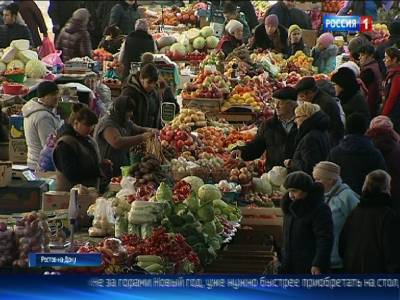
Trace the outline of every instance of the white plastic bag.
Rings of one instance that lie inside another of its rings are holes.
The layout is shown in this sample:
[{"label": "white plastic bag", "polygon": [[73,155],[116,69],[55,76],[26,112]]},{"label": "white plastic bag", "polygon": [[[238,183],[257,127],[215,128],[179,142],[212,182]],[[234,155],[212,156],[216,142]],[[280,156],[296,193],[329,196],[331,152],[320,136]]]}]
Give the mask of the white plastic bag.
[{"label": "white plastic bag", "polygon": [[122,189],[117,193],[116,197],[122,199],[132,195],[134,195],[136,194],[136,190],[134,186],[136,179],[132,177],[123,177],[123,179],[121,181],[121,185]]}]

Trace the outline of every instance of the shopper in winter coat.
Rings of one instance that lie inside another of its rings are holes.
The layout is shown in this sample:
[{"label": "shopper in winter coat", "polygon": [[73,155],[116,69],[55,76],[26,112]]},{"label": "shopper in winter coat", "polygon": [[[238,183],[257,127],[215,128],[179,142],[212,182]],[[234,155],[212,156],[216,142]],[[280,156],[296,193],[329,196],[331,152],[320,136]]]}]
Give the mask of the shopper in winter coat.
[{"label": "shopper in winter coat", "polygon": [[110,1],[96,1],[97,5],[96,12],[96,14],[95,14],[98,19],[98,29],[100,34],[104,34],[106,28],[109,27],[110,15],[113,7],[117,4],[119,4],[120,0],[112,0]]},{"label": "shopper in winter coat", "polygon": [[289,50],[287,54],[290,56],[295,55],[297,51],[301,51],[305,54],[310,56],[310,49],[308,49],[304,43],[302,36],[302,29],[297,25],[291,25],[288,30],[288,41],[289,45],[288,46]]},{"label": "shopper in winter coat", "polygon": [[33,170],[37,170],[39,166],[38,165],[39,156],[41,151],[45,145],[50,134],[55,134],[57,130],[61,127],[61,120],[56,114],[55,109],[58,104],[58,87],[54,82],[44,81],[38,85],[37,92],[39,98],[33,98],[24,105],[22,109],[22,113],[24,117],[24,131],[28,148],[27,163],[28,167]]},{"label": "shopper in winter coat", "polygon": [[143,53],[148,52],[155,53],[157,48],[154,40],[152,36],[148,32],[148,25],[146,19],[138,19],[135,25],[135,31],[131,32],[127,37],[125,42],[122,47],[120,55],[120,60],[124,67],[123,79],[127,78],[130,73],[131,65],[132,62],[140,62]]},{"label": "shopper in winter coat", "polygon": [[360,54],[360,50],[364,47],[368,45],[372,45],[373,46],[371,41],[372,39],[372,33],[366,32],[359,32],[355,37],[351,39],[348,45],[348,49],[350,53],[350,58],[357,63],[359,63]]},{"label": "shopper in winter coat", "polygon": [[319,73],[328,74],[335,70],[336,66],[336,58],[338,51],[337,46],[333,44],[334,40],[333,36],[330,32],[326,32],[321,35],[317,40],[317,44],[311,51],[311,55],[314,60],[313,65],[317,68]]},{"label": "shopper in winter coat", "polygon": [[356,76],[352,70],[346,67],[341,67],[332,75],[331,80],[335,85],[336,95],[340,100],[342,106],[345,113],[346,118],[356,112],[363,114],[365,118],[369,121],[370,119],[370,115],[368,105],[365,99],[361,93],[360,88],[357,82]]},{"label": "shopper in winter coat", "polygon": [[156,67],[152,64],[147,64],[142,68],[138,74],[133,74],[129,76],[126,82],[123,86],[122,93],[121,95],[129,97],[134,102],[135,108],[132,121],[136,124],[142,127],[153,128],[157,129],[161,127],[161,101],[157,85],[159,77],[159,73]]},{"label": "shopper in winter coat", "polygon": [[308,102],[319,105],[322,111],[329,116],[330,122],[329,132],[331,145],[333,146],[337,145],[344,135],[344,125],[341,119],[340,107],[335,98],[326,92],[317,87],[316,81],[313,77],[309,76],[310,77],[304,77],[297,83],[296,88],[298,95],[298,100],[304,102]]},{"label": "shopper in winter coat", "polygon": [[388,70],[384,63],[385,53],[388,48],[395,47],[400,48],[400,19],[396,19],[390,24],[389,25],[389,31],[390,35],[388,40],[377,48],[377,52],[376,57],[380,66],[380,69],[383,75],[386,75]]},{"label": "shopper in winter coat", "polygon": [[27,26],[31,32],[33,43],[33,47],[37,47],[42,44],[42,40],[40,36],[39,31],[43,34],[44,38],[48,36],[47,32],[47,28],[42,14],[39,8],[33,0],[20,0],[17,2],[19,7],[19,11]]},{"label": "shopper in winter coat", "polygon": [[325,160],[330,150],[330,145],[329,136],[327,131],[329,127],[329,117],[321,111],[318,105],[310,103],[303,103],[295,109],[295,122],[298,128],[298,133],[296,141],[296,149],[292,159],[288,159],[284,161],[284,164],[291,172],[300,170],[312,175],[313,167],[319,162]]},{"label": "shopper in winter coat", "polygon": [[56,48],[62,51],[62,58],[64,62],[76,57],[86,57],[84,56],[92,57],[92,47],[90,35],[87,28],[90,16],[88,11],[82,8],[77,10],[73,13],[72,17],[61,31],[58,37],[56,44]]},{"label": "shopper in winter coat", "polygon": [[385,57],[385,64],[388,70],[388,72],[384,82],[384,102],[382,114],[388,116],[394,124],[394,129],[400,134],[400,49],[392,47],[386,50]]},{"label": "shopper in winter coat", "polygon": [[395,210],[400,214],[400,141],[400,136],[393,130],[393,124],[387,116],[378,116],[371,121],[370,127],[367,132],[367,136],[371,139],[377,149],[379,149],[385,160],[388,169],[387,170],[392,179],[391,184],[391,193]]},{"label": "shopper in winter coat", "polygon": [[239,40],[243,40],[246,44],[251,34],[250,28],[246,20],[246,19],[245,15],[240,13],[238,10],[237,3],[235,2],[226,2],[224,5],[223,9],[223,13],[225,20],[224,24],[225,30],[227,25],[231,20],[235,20],[241,23],[243,27],[242,32],[243,30],[242,38]]},{"label": "shopper in winter coat", "polygon": [[286,87],[274,92],[273,97],[275,100],[275,113],[274,117],[265,121],[259,129],[255,138],[244,146],[239,148],[240,155],[244,160],[248,161],[256,159],[262,156],[266,152],[267,159],[266,166],[267,172],[275,166],[283,166],[284,160],[287,159],[292,158],[295,150],[296,144],[297,127],[294,121],[295,116],[294,111],[297,105],[296,101],[297,95],[296,90],[290,87]]},{"label": "shopper in winter coat", "polygon": [[243,38],[243,26],[241,22],[235,20],[231,20],[226,24],[225,28],[225,32],[223,36],[220,40],[216,48],[216,51],[222,51],[226,57],[235,49],[244,43],[242,42]]},{"label": "shopper in winter coat", "polygon": [[284,186],[288,191],[281,202],[282,210],[284,214],[283,228],[282,265],[282,273],[291,274],[308,274],[319,275],[329,272],[330,262],[330,258],[334,237],[331,211],[324,201],[323,187],[318,183],[313,183],[312,178],[307,174],[303,172],[295,172],[288,175],[285,181]]},{"label": "shopper in winter coat", "polygon": [[353,211],[344,225],[340,239],[339,248],[339,252],[343,260],[344,266],[344,273],[364,274],[368,273],[373,274],[396,273],[400,273],[400,241],[398,237],[400,229],[400,224],[399,215],[391,208],[392,204],[390,193],[390,176],[385,171],[377,170],[368,174],[365,181],[359,206]]},{"label": "shopper in winter coat", "polygon": [[102,173],[100,165],[101,161],[97,143],[90,136],[95,125],[98,121],[96,114],[83,104],[75,104],[68,124],[65,125],[57,140],[57,143],[54,149],[53,158],[57,174],[57,191],[68,191],[77,184],[81,184],[87,187],[94,187],[99,190],[100,184],[100,180]]},{"label": "shopper in winter coat", "polygon": [[272,50],[279,53],[287,54],[287,37],[288,39],[287,30],[283,26],[279,24],[278,17],[275,15],[269,15],[265,20],[264,24],[261,24],[255,28],[254,41],[250,48],[254,49],[258,48]]},{"label": "shopper in winter coat", "polygon": [[339,108],[340,114],[340,119],[344,125],[345,123],[345,114],[341,105],[340,100],[337,96],[336,98],[336,93],[334,85],[329,79],[320,79],[316,81],[316,83],[317,87],[322,91],[326,93],[333,98],[336,102]]},{"label": "shopper in winter coat", "polygon": [[127,97],[122,96],[114,100],[110,113],[102,118],[97,125],[94,131],[94,137],[99,147],[101,157],[103,160],[107,159],[112,162],[113,173],[112,176],[121,176],[121,167],[130,165],[129,152],[131,147],[139,145],[154,134],[152,129],[140,127],[131,121],[135,108],[133,101]]},{"label": "shopper in winter coat", "polygon": [[111,54],[115,54],[119,52],[121,47],[124,40],[124,36],[122,34],[121,30],[116,26],[110,26],[105,30],[104,35],[98,46],[98,48],[102,48],[111,53]]},{"label": "shopper in winter coat", "polygon": [[115,25],[119,27],[122,31],[124,35],[128,35],[134,27],[137,20],[140,19],[140,14],[138,8],[137,0],[122,0],[112,8],[110,15],[109,25]]},{"label": "shopper in winter coat", "polygon": [[239,7],[241,12],[245,15],[248,26],[249,24],[250,31],[256,27],[259,23],[258,20],[254,6],[251,1],[247,0],[241,0],[243,1],[238,0],[240,1],[234,1]]},{"label": "shopper in winter coat", "polygon": [[281,1],[278,1],[274,4],[267,10],[266,15],[267,16],[274,14],[278,17],[279,23],[287,29],[293,24],[291,18],[290,13],[290,9],[294,7],[294,5],[293,1],[279,0]]},{"label": "shopper in winter coat", "polygon": [[70,1],[50,0],[49,3],[48,13],[52,21],[53,27],[53,32],[55,35],[54,40],[57,40],[59,34],[64,27],[72,16],[75,11],[82,7],[82,1]]},{"label": "shopper in winter coat", "polygon": [[347,134],[340,144],[331,150],[327,160],[335,163],[341,167],[341,176],[344,182],[350,186],[350,188],[358,194],[361,194],[362,185],[366,175],[373,170],[381,169],[386,170],[386,165],[383,157],[379,150],[375,148],[372,142],[365,134],[368,127],[368,122],[363,114],[354,113],[346,119],[346,132]]},{"label": "shopper in winter coat", "polygon": [[361,72],[360,77],[363,82],[368,90],[367,96],[367,100],[371,117],[375,117],[378,113],[381,102],[382,93],[382,76],[380,71],[378,62],[375,59],[375,49],[372,45],[368,45],[361,48],[360,53],[360,60]]},{"label": "shopper in winter coat", "polygon": [[23,25],[17,23],[17,17],[19,12],[18,7],[16,3],[12,3],[4,8],[3,13],[3,19],[4,25],[0,25],[0,48],[4,48],[9,47],[10,43],[14,40],[23,39],[30,41],[30,45],[32,45],[32,38],[31,33],[27,26]]},{"label": "shopper in winter coat", "polygon": [[340,234],[345,223],[352,210],[356,207],[359,202],[359,196],[353,191],[350,188],[347,184],[343,183],[340,177],[340,167],[333,163],[327,161],[323,161],[314,166],[313,175],[315,181],[323,185],[325,194],[325,203],[331,208],[334,233],[334,243],[331,255],[331,271],[334,273],[342,273],[343,266],[341,258],[338,251]]},{"label": "shopper in winter coat", "polygon": [[310,15],[304,11],[294,7],[289,10],[291,24],[289,27],[295,24],[297,24],[300,28],[308,30],[311,30],[312,28],[312,24]]}]

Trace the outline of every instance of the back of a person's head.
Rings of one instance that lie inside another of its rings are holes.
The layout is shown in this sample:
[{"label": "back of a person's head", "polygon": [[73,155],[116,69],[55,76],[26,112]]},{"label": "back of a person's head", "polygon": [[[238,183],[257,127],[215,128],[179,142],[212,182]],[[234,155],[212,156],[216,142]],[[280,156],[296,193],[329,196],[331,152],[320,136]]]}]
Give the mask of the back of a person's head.
[{"label": "back of a person's head", "polygon": [[348,67],[341,67],[332,75],[331,80],[333,82],[340,86],[343,90],[348,91],[360,89],[357,80],[356,75],[354,71]]},{"label": "back of a person's head", "polygon": [[368,128],[368,121],[367,119],[363,114],[359,113],[354,113],[347,117],[346,122],[346,134],[364,135],[366,132]]},{"label": "back of a person's head", "polygon": [[143,66],[140,71],[140,77],[143,79],[147,79],[152,82],[154,82],[158,81],[159,77],[159,73],[157,68],[154,64],[150,63]]},{"label": "back of a person's head", "polygon": [[148,64],[150,63],[154,63],[154,57],[153,53],[149,52],[146,52],[142,54],[141,59],[141,66],[143,67]]},{"label": "back of a person's head", "polygon": [[110,110],[110,117],[119,125],[123,126],[126,122],[126,114],[129,112],[133,112],[135,108],[135,107],[134,103],[130,97],[124,96],[120,96],[114,101],[112,106]]},{"label": "back of a person's head", "polygon": [[362,190],[363,194],[381,194],[383,193],[390,194],[391,184],[391,177],[386,171],[382,170],[376,170],[371,172],[366,176]]},{"label": "back of a person's head", "polygon": [[83,123],[88,126],[92,126],[97,124],[98,122],[98,118],[96,114],[86,105],[81,103],[77,103],[73,105],[72,110],[72,114],[71,114],[69,119],[69,123],[72,124],[76,121],[82,123]]},{"label": "back of a person's head", "polygon": [[316,113],[320,111],[320,107],[319,105],[308,102],[305,102],[300,105],[296,107],[295,112],[296,116],[302,116],[305,118],[309,118]]},{"label": "back of a person's head", "polygon": [[117,37],[123,34],[122,33],[122,32],[119,27],[115,25],[110,25],[112,26],[107,27],[104,33],[106,34],[104,35],[109,35],[113,38]]}]

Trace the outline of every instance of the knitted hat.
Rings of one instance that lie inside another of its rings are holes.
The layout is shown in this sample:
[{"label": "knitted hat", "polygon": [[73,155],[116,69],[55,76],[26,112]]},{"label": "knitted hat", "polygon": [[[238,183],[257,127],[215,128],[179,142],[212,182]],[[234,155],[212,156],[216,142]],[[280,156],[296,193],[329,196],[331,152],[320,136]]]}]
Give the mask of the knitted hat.
[{"label": "knitted hat", "polygon": [[74,12],[72,16],[73,19],[81,21],[83,23],[87,23],[89,22],[90,14],[88,10],[84,8],[81,8],[75,11]]},{"label": "knitted hat", "polygon": [[273,93],[273,98],[275,98],[281,100],[293,101],[297,101],[297,90],[291,87],[285,87],[278,90]]},{"label": "knitted hat", "polygon": [[346,130],[347,134],[351,134],[364,135],[367,130],[368,126],[368,121],[364,115],[360,113],[353,113],[347,118],[346,123]]},{"label": "knitted hat", "polygon": [[299,93],[303,91],[310,90],[312,91],[316,89],[317,87],[315,79],[311,76],[307,76],[305,77],[304,77],[296,84],[295,88],[297,91]]},{"label": "knitted hat", "polygon": [[354,73],[356,77],[359,77],[360,75],[360,69],[358,65],[354,62],[353,61],[350,61],[346,62],[340,65],[337,69],[339,70],[341,68],[345,67],[351,69]]},{"label": "knitted hat", "polygon": [[59,90],[57,84],[52,81],[44,81],[40,83],[37,88],[37,94],[39,98],[42,98],[50,94]]},{"label": "knitted hat", "polygon": [[269,26],[278,27],[279,23],[279,20],[277,15],[273,14],[270,15],[265,18],[265,25]]},{"label": "knitted hat", "polygon": [[290,26],[288,30],[288,37],[290,37],[291,33],[296,30],[300,30],[301,33],[302,31],[302,29],[296,24],[294,24]]},{"label": "knitted hat", "polygon": [[371,120],[370,127],[368,127],[372,129],[375,128],[381,128],[393,130],[394,126],[392,122],[389,117],[381,115],[380,115]]},{"label": "knitted hat", "polygon": [[341,67],[332,75],[331,80],[333,82],[340,86],[342,88],[346,90],[350,90],[359,87],[354,71],[347,67]]},{"label": "knitted hat", "polygon": [[324,48],[328,48],[334,41],[334,36],[329,32],[325,32],[327,33],[323,33],[318,39],[318,43],[320,43]]},{"label": "knitted hat", "polygon": [[288,175],[284,183],[284,187],[287,189],[297,189],[305,192],[309,192],[312,189],[313,185],[313,181],[310,175],[302,171],[298,171],[292,173]]},{"label": "knitted hat", "polygon": [[317,178],[332,179],[336,180],[340,178],[340,170],[341,172],[340,166],[334,163],[326,161],[322,161],[317,164],[314,168],[313,173],[314,178],[317,177]]},{"label": "knitted hat", "polygon": [[295,112],[296,116],[305,116],[303,117],[308,118],[310,117],[317,112],[320,111],[320,107],[319,105],[307,102],[304,102],[295,109]]},{"label": "knitted hat", "polygon": [[243,26],[244,27],[242,23],[236,20],[231,20],[226,24],[225,29],[229,34],[233,35],[236,30],[239,29],[243,30]]},{"label": "knitted hat", "polygon": [[148,30],[148,24],[146,19],[142,18],[143,19],[138,19],[135,24],[135,31],[137,31],[138,30],[147,32]]}]

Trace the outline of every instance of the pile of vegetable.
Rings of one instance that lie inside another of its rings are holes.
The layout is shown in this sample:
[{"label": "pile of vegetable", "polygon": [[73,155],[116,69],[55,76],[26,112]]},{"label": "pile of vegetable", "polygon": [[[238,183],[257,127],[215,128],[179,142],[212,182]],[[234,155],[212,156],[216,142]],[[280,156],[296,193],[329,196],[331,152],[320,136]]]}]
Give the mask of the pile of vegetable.
[{"label": "pile of vegetable", "polygon": [[158,186],[160,182],[164,181],[166,179],[166,175],[164,173],[161,168],[161,163],[157,157],[151,154],[147,154],[141,159],[140,163],[135,164],[131,166],[130,172],[131,176],[135,178],[138,185],[147,184],[153,184],[154,186]]},{"label": "pile of vegetable", "polygon": [[5,223],[0,223],[0,268],[6,267],[12,263],[15,257],[16,250],[16,245],[15,241],[14,232],[10,229],[7,228],[7,224]]}]

